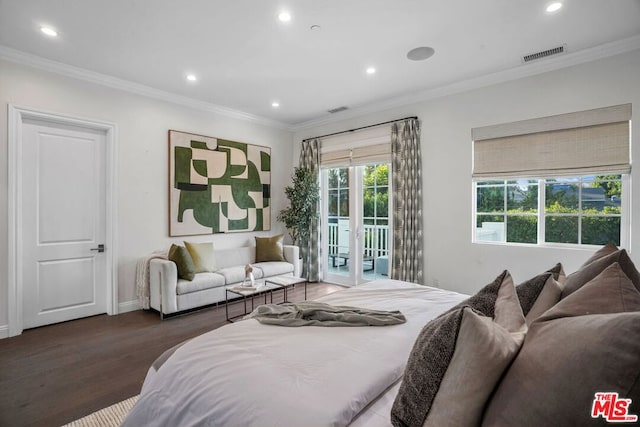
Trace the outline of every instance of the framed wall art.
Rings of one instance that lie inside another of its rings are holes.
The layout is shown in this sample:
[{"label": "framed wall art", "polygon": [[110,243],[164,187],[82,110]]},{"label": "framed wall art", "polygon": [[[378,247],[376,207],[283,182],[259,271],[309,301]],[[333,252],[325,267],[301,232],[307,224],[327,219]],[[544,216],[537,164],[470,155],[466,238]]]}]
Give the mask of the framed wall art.
[{"label": "framed wall art", "polygon": [[271,148],[172,130],[169,130],[169,236],[179,236],[228,232],[262,231],[270,229],[270,212]]}]

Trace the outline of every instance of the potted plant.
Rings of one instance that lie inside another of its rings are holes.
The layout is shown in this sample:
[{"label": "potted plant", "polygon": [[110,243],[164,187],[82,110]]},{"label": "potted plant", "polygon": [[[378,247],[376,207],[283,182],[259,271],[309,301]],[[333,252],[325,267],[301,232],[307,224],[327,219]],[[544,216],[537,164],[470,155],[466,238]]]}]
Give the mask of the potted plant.
[{"label": "potted plant", "polygon": [[295,167],[292,176],[292,185],[285,188],[285,194],[289,200],[290,204],[286,209],[281,210],[277,217],[279,221],[283,222],[288,230],[294,245],[301,246],[301,251],[305,254],[307,248],[303,248],[301,244],[309,241],[311,225],[312,221],[318,217],[318,209],[317,205],[319,198],[319,189],[317,181],[317,176],[307,168],[301,167]]}]

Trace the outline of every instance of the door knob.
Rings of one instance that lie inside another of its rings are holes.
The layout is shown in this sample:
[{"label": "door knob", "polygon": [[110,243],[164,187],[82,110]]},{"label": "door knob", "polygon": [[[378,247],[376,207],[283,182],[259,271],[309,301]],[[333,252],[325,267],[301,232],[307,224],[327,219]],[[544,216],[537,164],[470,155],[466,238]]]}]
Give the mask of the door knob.
[{"label": "door knob", "polygon": [[96,251],[100,253],[104,252],[105,250],[105,245],[103,244],[99,244],[97,248],[91,248],[90,251]]}]

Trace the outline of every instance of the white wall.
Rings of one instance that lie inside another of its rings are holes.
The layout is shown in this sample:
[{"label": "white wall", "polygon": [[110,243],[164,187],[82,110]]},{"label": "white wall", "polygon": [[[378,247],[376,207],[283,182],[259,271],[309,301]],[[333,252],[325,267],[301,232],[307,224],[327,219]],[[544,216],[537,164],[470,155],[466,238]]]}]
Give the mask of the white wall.
[{"label": "white wall", "polygon": [[[422,123],[423,173],[424,178],[425,282],[467,293],[473,293],[508,267],[517,281],[522,281],[562,260],[567,272],[575,270],[590,254],[592,250],[471,244],[472,222],[471,150],[470,129],[475,127],[632,102],[637,118],[640,107],[640,51],[629,53],[536,76],[424,102],[333,124],[297,131],[292,139],[290,132],[187,108],[68,78],[0,60],[0,275],[0,337],[7,322],[7,104],[113,122],[118,125],[118,259],[119,301],[124,302],[135,300],[134,277],[136,260],[143,255],[184,239],[167,237],[167,129],[176,129],[272,147],[272,218],[287,202],[281,189],[290,182],[291,165],[297,164],[300,139],[417,114]],[[249,244],[252,233],[231,233],[222,235],[193,237],[189,240],[212,240],[221,247]],[[635,237],[640,235],[640,221],[632,221],[632,258],[640,266],[640,248]],[[640,186],[636,184],[632,189],[632,212],[640,212]],[[633,132],[633,158],[640,158],[640,131]],[[282,226],[272,220],[272,232],[260,233],[266,235],[284,231]],[[632,170],[632,182],[640,179],[640,170]]]},{"label": "white wall", "polygon": [[[425,284],[433,285],[436,280],[441,287],[471,294],[493,279],[504,269],[509,269],[518,283],[562,261],[567,273],[574,271],[594,251],[584,249],[472,244],[472,195],[471,172],[472,157],[471,128],[626,103],[633,103],[633,116],[637,118],[640,111],[640,50],[629,53],[556,71],[428,101],[338,123],[301,130],[294,134],[295,153],[292,160],[297,161],[300,141],[305,138],[414,115],[418,116],[422,124],[421,139],[423,161],[424,239]],[[640,267],[640,248],[636,236],[640,236],[640,221],[633,221],[631,253],[635,263]],[[632,210],[636,219],[640,210],[640,184],[632,186]],[[635,125],[632,144],[634,160],[640,158],[640,133]],[[636,167],[632,172],[632,181],[640,181],[640,171]]]},{"label": "white wall", "polygon": [[[11,104],[57,113],[101,120],[116,123],[118,128],[118,157],[117,161],[118,201],[117,221],[119,302],[128,302],[136,299],[134,286],[135,266],[137,259],[155,250],[167,248],[173,242],[181,242],[184,238],[168,238],[167,164],[168,149],[167,130],[174,129],[272,147],[272,231],[257,234],[268,235],[283,232],[283,227],[275,221],[275,216],[286,204],[283,188],[290,183],[292,156],[291,149],[292,139],[291,132],[184,107],[65,77],[9,62],[0,61],[0,312],[0,335],[8,321],[7,244],[7,105]],[[251,244],[254,233],[229,233],[210,236],[192,236],[185,238],[191,241],[212,240],[219,248]]]}]

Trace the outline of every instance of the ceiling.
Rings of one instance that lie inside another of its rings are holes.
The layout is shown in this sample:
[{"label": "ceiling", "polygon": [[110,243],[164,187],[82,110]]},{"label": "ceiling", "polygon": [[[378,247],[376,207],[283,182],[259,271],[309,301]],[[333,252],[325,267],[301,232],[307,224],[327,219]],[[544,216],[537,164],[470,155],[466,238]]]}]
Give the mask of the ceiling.
[{"label": "ceiling", "polygon": [[[224,108],[288,127],[298,127],[395,102],[507,71],[515,72],[558,58],[547,58],[523,65],[521,56],[566,44],[567,58],[580,56],[583,63],[592,51],[602,55],[610,47],[615,52],[640,48],[640,0],[564,0],[562,8],[554,14],[544,11],[548,1],[530,0],[231,0],[0,0],[0,42],[5,52],[13,50],[91,71],[211,106]],[[436,54],[424,61],[409,61],[405,54],[419,45],[432,47]],[[57,29],[58,37],[48,38],[39,31],[44,24]],[[287,23],[279,22],[278,14],[286,8],[293,18]],[[346,105],[350,110],[332,115],[327,110]],[[186,82],[188,72],[197,75],[198,82]],[[376,74],[366,74],[365,69],[374,66]],[[271,105],[275,100],[281,104],[277,109]]]}]

